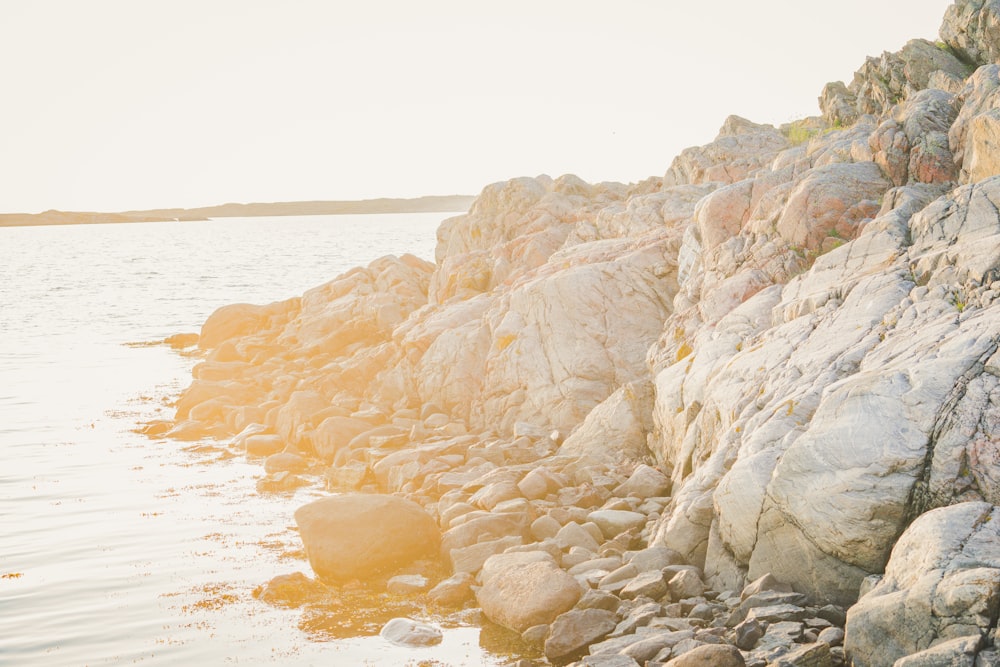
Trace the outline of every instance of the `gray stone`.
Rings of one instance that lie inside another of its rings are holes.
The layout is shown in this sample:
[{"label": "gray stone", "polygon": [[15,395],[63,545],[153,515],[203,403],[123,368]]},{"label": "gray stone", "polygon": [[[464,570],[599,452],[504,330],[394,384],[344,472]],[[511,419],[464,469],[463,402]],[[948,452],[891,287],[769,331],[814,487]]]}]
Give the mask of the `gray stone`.
[{"label": "gray stone", "polygon": [[667,594],[668,590],[668,586],[666,581],[662,572],[658,571],[649,571],[638,575],[633,579],[621,590],[620,595],[623,599],[633,599],[640,596],[646,597],[655,600],[659,600]]},{"label": "gray stone", "polygon": [[607,636],[616,626],[617,618],[614,612],[597,609],[586,609],[569,611],[557,617],[551,625],[544,644],[544,652],[547,659],[555,664],[563,664],[578,659],[586,653],[589,646]]},{"label": "gray stone", "polygon": [[832,667],[833,663],[829,645],[823,643],[814,643],[796,648],[780,657],[771,664],[775,667]]},{"label": "gray stone", "polygon": [[916,519],[897,541],[882,580],[873,590],[849,610],[846,627],[845,648],[857,667],[879,667],[893,664],[897,659],[924,651],[936,643],[968,635],[980,636],[992,626],[1000,605],[1000,508],[984,502],[966,502],[929,511]]},{"label": "gray stone", "polygon": [[818,641],[825,643],[831,646],[839,646],[843,644],[845,632],[841,628],[835,627],[830,627],[821,631],[818,636]]},{"label": "gray stone", "polygon": [[711,644],[700,646],[671,659],[665,667],[745,667],[746,663],[739,650],[729,644]]},{"label": "gray stone", "polygon": [[701,596],[705,589],[704,583],[695,571],[690,569],[684,569],[673,576],[668,582],[671,598],[675,600],[679,600]]},{"label": "gray stone", "polygon": [[753,649],[757,643],[765,634],[764,627],[760,622],[754,619],[750,619],[741,623],[734,628],[734,644],[742,650],[749,651]]},{"label": "gray stone", "polygon": [[639,663],[629,656],[618,654],[602,654],[598,655],[586,656],[575,664],[579,667],[640,667]]},{"label": "gray stone", "polygon": [[976,667],[977,654],[982,643],[982,638],[978,635],[961,637],[940,643],[922,651],[896,660],[892,667]]},{"label": "gray stone", "polygon": [[803,621],[806,617],[807,613],[805,609],[796,605],[786,604],[754,607],[749,610],[747,618],[769,623],[775,623],[785,621]]}]

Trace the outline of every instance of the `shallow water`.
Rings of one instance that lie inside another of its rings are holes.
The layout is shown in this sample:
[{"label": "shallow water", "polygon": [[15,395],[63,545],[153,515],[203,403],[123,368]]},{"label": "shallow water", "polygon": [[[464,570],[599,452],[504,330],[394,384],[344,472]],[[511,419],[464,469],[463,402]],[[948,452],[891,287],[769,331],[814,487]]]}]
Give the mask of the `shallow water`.
[{"label": "shallow water", "polygon": [[0,665],[234,664],[500,665],[504,658],[487,650],[492,639],[473,625],[476,619],[428,619],[447,625],[442,645],[418,650],[395,647],[376,636],[358,636],[351,610],[329,611],[274,608],[253,598],[252,590],[277,574],[308,570],[293,526],[292,511],[318,493],[314,490],[262,495],[254,491],[262,467],[209,446],[153,441],[133,432],[138,423],[172,415],[168,403],[187,385],[194,361],[164,346],[134,345],[197,329],[214,308],[233,302],[263,303],[288,298],[382,255],[408,252],[432,260],[436,226],[450,214],[225,219],[205,222],[0,228]]}]

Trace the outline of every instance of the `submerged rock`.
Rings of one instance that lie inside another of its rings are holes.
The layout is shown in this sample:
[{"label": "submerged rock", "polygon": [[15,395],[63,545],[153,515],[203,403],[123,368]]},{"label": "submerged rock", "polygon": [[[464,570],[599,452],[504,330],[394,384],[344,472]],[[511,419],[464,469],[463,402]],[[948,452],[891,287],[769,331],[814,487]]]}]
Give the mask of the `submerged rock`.
[{"label": "submerged rock", "polygon": [[396,618],[389,621],[380,631],[380,636],[396,645],[413,647],[420,646],[429,646],[439,644],[443,638],[443,634],[441,630],[429,624],[417,622],[407,618]]}]

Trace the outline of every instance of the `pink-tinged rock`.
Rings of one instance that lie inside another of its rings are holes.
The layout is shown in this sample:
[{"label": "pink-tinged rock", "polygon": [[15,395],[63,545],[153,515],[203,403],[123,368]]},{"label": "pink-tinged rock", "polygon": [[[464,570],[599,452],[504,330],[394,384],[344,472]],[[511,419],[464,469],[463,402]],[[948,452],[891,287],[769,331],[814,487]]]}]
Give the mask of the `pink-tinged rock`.
[{"label": "pink-tinged rock", "polygon": [[333,582],[360,579],[391,572],[417,559],[435,556],[439,548],[440,533],[435,520],[419,506],[408,500],[393,496],[354,494],[324,498],[300,507],[294,514],[311,567],[322,580]]},{"label": "pink-tinged rock", "polygon": [[495,623],[519,632],[531,627],[550,623],[561,614],[572,609],[582,595],[583,591],[576,579],[558,567],[550,557],[532,562],[518,562],[508,567],[494,566],[487,577],[485,569],[483,585],[477,592],[477,600],[485,615]]}]

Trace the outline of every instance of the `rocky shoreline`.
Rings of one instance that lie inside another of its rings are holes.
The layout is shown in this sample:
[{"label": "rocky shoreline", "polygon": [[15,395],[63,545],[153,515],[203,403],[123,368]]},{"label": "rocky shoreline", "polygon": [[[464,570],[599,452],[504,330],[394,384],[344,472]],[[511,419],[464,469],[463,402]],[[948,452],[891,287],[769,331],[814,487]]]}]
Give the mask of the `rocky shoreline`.
[{"label": "rocky shoreline", "polygon": [[[306,604],[359,585],[441,609],[476,609],[535,649],[515,664],[807,666],[1000,665],[996,642],[1000,594],[1000,65],[1000,1],[965,0],[948,7],[938,44],[919,39],[865,63],[850,84],[827,84],[820,99],[823,115],[776,128],[730,116],[713,143],[681,152],[664,175],[636,184],[588,184],[573,176],[520,178],[486,187],[467,212],[440,225],[435,264],[411,256],[385,257],[285,302],[226,306],[207,319],[197,343],[206,356],[179,401],[175,423],[149,426],[149,434],[189,440],[216,437],[265,462],[259,491],[278,492],[321,482],[333,495],[301,508],[295,516],[315,579],[301,574],[276,578],[258,592],[275,604]],[[409,620],[385,626],[387,640],[421,645],[435,641],[435,627]]]}]

